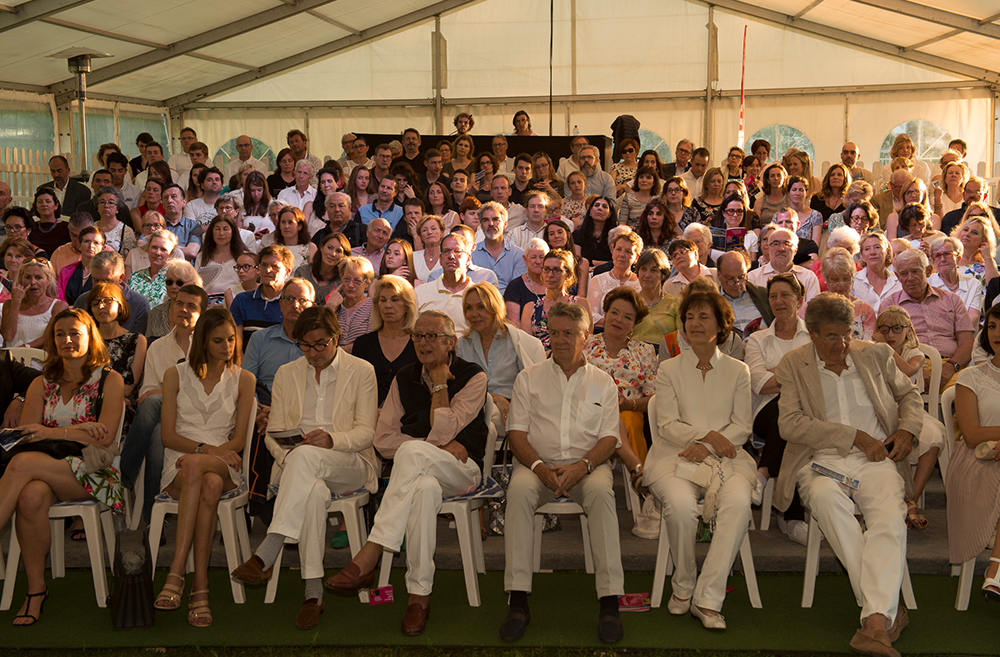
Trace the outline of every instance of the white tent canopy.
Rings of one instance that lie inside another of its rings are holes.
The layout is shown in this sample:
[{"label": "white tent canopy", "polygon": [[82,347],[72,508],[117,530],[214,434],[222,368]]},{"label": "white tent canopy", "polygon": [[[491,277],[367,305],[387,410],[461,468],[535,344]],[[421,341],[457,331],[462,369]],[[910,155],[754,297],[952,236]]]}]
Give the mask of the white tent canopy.
[{"label": "white tent canopy", "polygon": [[[191,125],[213,151],[244,132],[278,150],[289,128],[307,129],[313,152],[338,156],[342,132],[398,132],[411,125],[426,133],[450,132],[450,117],[462,109],[476,114],[476,133],[510,132],[513,112],[526,108],[538,133],[548,133],[551,70],[552,134],[607,133],[618,114],[634,114],[648,130],[670,143],[686,136],[722,155],[737,140],[744,30],[746,26],[746,136],[775,124],[794,127],[809,139],[819,160],[834,159],[846,137],[858,142],[866,162],[878,157],[886,136],[903,123],[922,121],[969,142],[970,161],[994,161],[996,99],[992,86],[1000,77],[1000,2],[969,0],[763,0],[759,2],[664,0],[551,0],[246,0],[236,3],[207,0],[30,0],[11,4],[0,15],[0,89],[25,92],[58,109],[55,148],[70,151],[74,132],[67,110],[75,95],[65,62],[46,57],[73,46],[114,55],[94,61],[88,109],[109,115],[120,143],[130,146],[133,136],[119,119],[122,115],[168,114],[175,137],[181,125]],[[27,94],[0,97],[2,108],[17,107]],[[435,42],[445,46],[435,69]]]}]

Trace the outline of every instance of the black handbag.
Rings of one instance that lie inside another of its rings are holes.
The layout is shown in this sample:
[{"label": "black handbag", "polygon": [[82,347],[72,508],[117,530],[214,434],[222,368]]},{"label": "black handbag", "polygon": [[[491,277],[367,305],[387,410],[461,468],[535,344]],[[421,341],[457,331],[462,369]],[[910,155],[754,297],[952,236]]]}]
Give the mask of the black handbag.
[{"label": "black handbag", "polygon": [[154,597],[150,552],[147,533],[138,531],[126,531],[118,534],[115,549],[113,589],[108,599],[108,607],[110,611],[113,628],[119,630],[141,629],[153,627],[155,618],[153,605]]}]

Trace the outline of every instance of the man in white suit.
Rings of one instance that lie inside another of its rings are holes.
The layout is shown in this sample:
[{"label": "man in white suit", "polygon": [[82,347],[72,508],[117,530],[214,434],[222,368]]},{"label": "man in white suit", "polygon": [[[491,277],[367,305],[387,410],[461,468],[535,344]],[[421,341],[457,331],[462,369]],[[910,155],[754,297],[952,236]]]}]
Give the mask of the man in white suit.
[{"label": "man in white suit", "polygon": [[364,487],[373,492],[377,490],[378,462],[372,446],[377,417],[377,385],[373,366],[337,348],[342,329],[331,307],[319,306],[304,310],[294,325],[293,337],[304,356],[280,367],[275,375],[268,432],[300,429],[304,436],[300,444],[289,449],[282,447],[269,434],[265,443],[276,460],[271,483],[280,483],[272,521],[265,539],[253,556],[233,572],[233,576],[249,584],[261,584],[270,578],[277,554],[286,538],[298,541],[306,599],[295,620],[300,630],[315,627],[323,610],[322,596],[323,560],[326,538],[327,507],[331,493],[344,494]]}]

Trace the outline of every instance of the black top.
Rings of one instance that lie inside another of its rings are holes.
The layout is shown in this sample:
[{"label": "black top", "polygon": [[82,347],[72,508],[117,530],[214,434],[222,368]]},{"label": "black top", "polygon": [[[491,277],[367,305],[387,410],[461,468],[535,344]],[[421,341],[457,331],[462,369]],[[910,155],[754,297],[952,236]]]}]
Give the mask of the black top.
[{"label": "black top", "polygon": [[29,367],[12,358],[8,351],[0,359],[0,418],[5,414],[10,402],[18,395],[25,395],[31,382],[37,377],[41,375],[41,371]]},{"label": "black top", "polygon": [[32,230],[29,236],[29,241],[46,253],[46,257],[51,258],[52,253],[59,247],[70,242],[70,235],[67,222],[57,219],[48,231],[43,231],[42,224],[36,224],[36,228]]},{"label": "black top", "polygon": [[401,368],[416,362],[416,354],[412,341],[408,341],[402,352],[395,360],[390,362],[383,353],[378,337],[378,333],[373,331],[356,338],[352,348],[352,355],[366,361],[372,365],[376,374],[378,389],[378,407],[382,407],[390,389],[393,380]]},{"label": "black top", "polygon": [[509,318],[515,321],[519,321],[524,308],[529,303],[536,303],[544,295],[537,295],[530,290],[525,283],[522,276],[519,276],[508,283],[503,296],[505,302],[513,302],[519,304],[519,310],[518,317],[514,318]]},{"label": "black top", "polygon": [[827,222],[832,215],[839,212],[843,212],[845,208],[842,201],[835,209],[829,208],[825,201],[821,199],[817,196],[813,196],[810,202],[810,208],[819,212],[822,216],[824,222]]},{"label": "black top", "polygon": [[277,172],[267,176],[266,180],[271,197],[276,198],[279,192],[286,188],[294,186],[294,179],[291,183],[286,183],[279,172],[278,174]]},{"label": "black top", "polygon": [[793,264],[801,265],[811,260],[811,254],[818,254],[818,246],[813,240],[807,239],[800,239],[797,252],[793,258]]},{"label": "black top", "polygon": [[612,258],[610,248],[605,239],[600,239],[592,237],[586,240],[581,229],[576,229],[573,233],[573,238],[574,244],[581,246],[581,257],[587,259],[592,263],[596,261],[610,261]]}]

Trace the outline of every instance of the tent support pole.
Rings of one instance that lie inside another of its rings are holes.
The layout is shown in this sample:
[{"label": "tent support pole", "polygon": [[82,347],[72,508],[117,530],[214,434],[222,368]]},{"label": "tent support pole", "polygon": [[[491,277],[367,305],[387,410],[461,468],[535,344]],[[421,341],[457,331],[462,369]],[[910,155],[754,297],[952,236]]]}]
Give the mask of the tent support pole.
[{"label": "tent support pole", "polygon": [[[996,88],[992,88],[991,108],[993,119],[991,123],[991,138],[989,144],[989,152],[986,160],[992,164],[987,172],[987,176],[996,176],[1000,168],[1000,162],[997,162],[997,157],[1000,152],[1000,146],[997,142],[1000,132],[997,128],[997,124],[1000,119],[1000,103],[997,102],[1000,97],[1000,92]],[[996,204],[996,197],[991,200],[994,205]]]},{"label": "tent support pole", "polygon": [[440,48],[441,40],[441,20],[439,14],[434,17],[435,29],[432,44],[433,72],[433,79],[435,103],[434,117],[436,128],[438,134],[444,134],[442,99],[442,75],[441,67],[442,65]]},{"label": "tent support pole", "polygon": [[714,6],[709,5],[707,29],[708,29],[708,49],[705,99],[706,103],[705,118],[705,130],[703,146],[709,150],[713,149],[714,127],[713,104],[713,92],[718,79],[718,54],[717,29],[714,20]]}]

